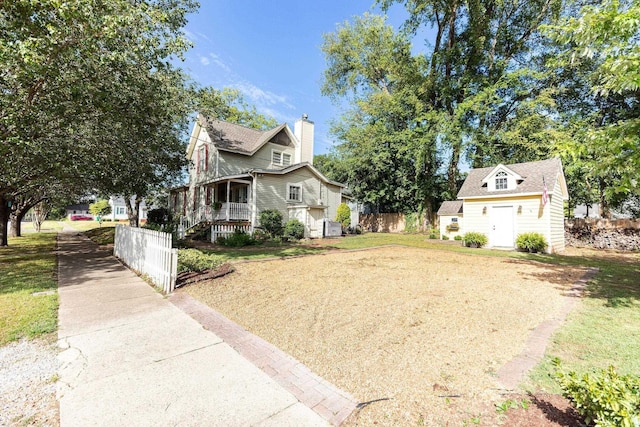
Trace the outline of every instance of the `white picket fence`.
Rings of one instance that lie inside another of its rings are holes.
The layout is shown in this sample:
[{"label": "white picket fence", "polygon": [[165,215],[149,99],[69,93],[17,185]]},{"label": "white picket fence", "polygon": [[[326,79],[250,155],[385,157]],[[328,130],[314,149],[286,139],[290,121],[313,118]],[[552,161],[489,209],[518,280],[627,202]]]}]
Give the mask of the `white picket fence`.
[{"label": "white picket fence", "polygon": [[119,223],[116,227],[114,246],[114,255],[132,269],[141,274],[148,276],[153,283],[168,293],[172,292],[175,288],[177,273],[177,249],[172,249],[172,234],[146,229],[130,227]]},{"label": "white picket fence", "polygon": [[231,225],[215,224],[211,226],[211,242],[215,243],[219,237],[227,237],[235,232],[236,229],[249,234],[253,232],[251,225]]}]

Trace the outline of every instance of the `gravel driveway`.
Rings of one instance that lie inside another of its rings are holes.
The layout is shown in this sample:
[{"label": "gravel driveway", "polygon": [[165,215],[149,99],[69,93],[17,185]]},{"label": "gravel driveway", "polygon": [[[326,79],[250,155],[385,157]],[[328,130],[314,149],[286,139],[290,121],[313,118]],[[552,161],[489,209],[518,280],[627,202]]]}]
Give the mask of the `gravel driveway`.
[{"label": "gravel driveway", "polygon": [[360,251],[340,252],[291,259],[238,263],[235,272],[223,278],[186,287],[184,291],[206,303],[234,321],[292,355],[329,381],[366,403],[350,422],[354,425],[458,425],[473,418],[490,401],[505,400],[495,375],[499,368],[520,353],[531,330],[559,311],[563,303],[562,293],[584,273],[584,269],[497,258],[405,247],[386,247]]}]

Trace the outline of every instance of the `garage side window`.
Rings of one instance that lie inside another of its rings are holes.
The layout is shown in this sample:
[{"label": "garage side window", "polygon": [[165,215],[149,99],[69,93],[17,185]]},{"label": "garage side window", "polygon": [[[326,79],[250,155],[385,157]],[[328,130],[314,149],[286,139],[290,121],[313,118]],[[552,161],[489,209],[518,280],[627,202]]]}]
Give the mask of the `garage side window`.
[{"label": "garage side window", "polygon": [[302,200],[302,187],[299,185],[292,184],[288,184],[287,187],[287,200],[290,201],[294,201],[301,202]]}]

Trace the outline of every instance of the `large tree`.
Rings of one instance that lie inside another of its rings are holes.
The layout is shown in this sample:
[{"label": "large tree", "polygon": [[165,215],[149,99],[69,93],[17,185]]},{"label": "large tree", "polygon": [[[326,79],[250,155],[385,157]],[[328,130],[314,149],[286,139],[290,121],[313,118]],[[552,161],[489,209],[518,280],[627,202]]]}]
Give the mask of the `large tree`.
[{"label": "large tree", "polygon": [[[354,159],[350,186],[361,186],[364,197],[383,201],[381,208],[397,210],[428,208],[441,197],[455,198],[460,180],[460,164],[465,157],[474,168],[498,162],[521,162],[547,157],[559,135],[553,116],[555,105],[552,91],[543,85],[543,74],[533,66],[541,36],[537,28],[558,12],[560,0],[485,2],[453,0],[378,0],[384,11],[396,3],[403,3],[409,15],[400,33],[385,25],[381,17],[365,16],[339,27],[335,33],[325,36],[323,50],[327,59],[323,92],[351,106],[335,128],[340,141],[337,152]],[[431,29],[434,35],[421,54],[412,54],[410,39],[419,29]],[[444,164],[445,187],[441,188],[442,182],[440,164]],[[407,196],[422,192],[417,199]]]},{"label": "large tree", "polygon": [[186,14],[194,10],[197,4],[191,0],[114,0],[107,2],[95,0],[73,0],[62,2],[52,0],[0,2],[0,92],[0,158],[4,159],[0,173],[0,246],[6,244],[9,207],[16,197],[27,195],[50,182],[83,182],[88,190],[114,190],[123,175],[138,176],[140,171],[158,176],[171,175],[176,167],[164,163],[167,158],[156,153],[160,150],[181,151],[180,133],[187,110],[183,105],[189,98],[185,78],[172,64],[171,59],[181,54],[189,46],[181,30],[186,22]]},{"label": "large tree", "polygon": [[437,191],[433,191],[438,163],[433,123],[425,115],[425,107],[420,95],[423,91],[421,78],[424,61],[411,55],[410,42],[404,34],[396,34],[382,16],[368,15],[356,17],[353,23],[343,23],[334,34],[326,34],[322,48],[328,61],[322,88],[323,93],[340,102],[346,98],[351,106],[331,128],[341,142],[337,148],[337,155],[345,161],[342,166],[346,180],[356,197],[378,211],[409,212],[423,209],[433,213]]},{"label": "large tree", "polygon": [[622,204],[625,199],[637,197],[640,192],[638,173],[640,169],[640,47],[640,1],[608,1],[596,6],[584,6],[575,13],[565,15],[554,24],[545,27],[546,31],[558,45],[557,56],[547,63],[556,71],[564,70],[564,76],[559,83],[569,93],[559,97],[560,108],[568,128],[575,129],[575,137],[562,147],[568,158],[584,166],[584,181],[597,192],[602,216],[609,216],[609,206],[615,207]]}]

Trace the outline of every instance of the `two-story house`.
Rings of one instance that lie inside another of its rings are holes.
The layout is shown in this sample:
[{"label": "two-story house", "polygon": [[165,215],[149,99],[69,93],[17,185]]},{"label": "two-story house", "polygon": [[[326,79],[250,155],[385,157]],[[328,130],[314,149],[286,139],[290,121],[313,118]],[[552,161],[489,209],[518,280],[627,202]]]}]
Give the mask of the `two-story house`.
[{"label": "two-story house", "polygon": [[187,158],[191,162],[188,185],[170,190],[170,210],[188,219],[190,225],[201,222],[251,225],[252,228],[258,226],[260,212],[269,209],[278,209],[286,220],[295,218],[305,224],[305,237],[322,237],[324,219],[335,219],[338,206],[341,202],[344,185],[329,180],[313,166],[314,124],[304,116],[296,121],[292,132],[286,123],[265,131],[261,131],[199,115],[193,128],[187,151]]}]

